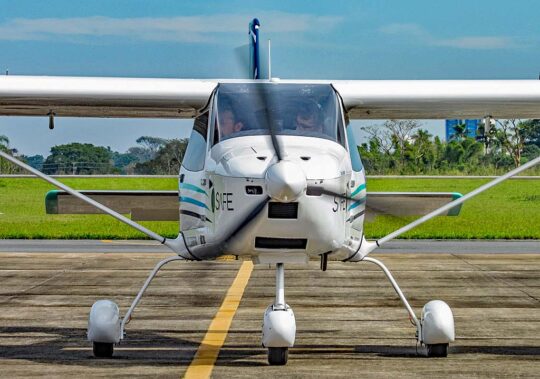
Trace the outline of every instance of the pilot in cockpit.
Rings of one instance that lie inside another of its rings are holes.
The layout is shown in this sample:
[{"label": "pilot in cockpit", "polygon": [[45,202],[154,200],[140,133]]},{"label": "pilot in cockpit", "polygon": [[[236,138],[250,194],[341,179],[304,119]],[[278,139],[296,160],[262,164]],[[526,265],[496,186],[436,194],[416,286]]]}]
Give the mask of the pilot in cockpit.
[{"label": "pilot in cockpit", "polygon": [[319,105],[313,101],[306,101],[300,105],[297,109],[295,121],[296,131],[323,132],[323,127],[321,114],[321,110]]},{"label": "pilot in cockpit", "polygon": [[219,111],[219,124],[220,136],[221,138],[225,137],[225,138],[232,134],[240,131],[243,129],[244,125],[236,116],[232,108],[230,107],[225,107]]}]

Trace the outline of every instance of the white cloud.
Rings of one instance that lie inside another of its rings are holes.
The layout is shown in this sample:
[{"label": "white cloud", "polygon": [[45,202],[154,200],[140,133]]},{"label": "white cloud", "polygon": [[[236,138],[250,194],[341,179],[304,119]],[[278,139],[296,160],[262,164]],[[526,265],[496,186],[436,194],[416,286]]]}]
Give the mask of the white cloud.
[{"label": "white cloud", "polygon": [[518,45],[514,39],[509,37],[500,37],[478,36],[468,36],[470,37],[465,37],[450,39],[441,39],[437,41],[437,46],[445,46],[466,49],[505,49],[509,48],[518,47]]},{"label": "white cloud", "polygon": [[506,49],[519,47],[520,45],[515,38],[503,36],[468,36],[446,39],[435,36],[418,24],[391,24],[383,26],[379,29],[382,33],[393,35],[400,35],[414,39],[419,42],[429,45],[434,46],[450,47],[462,49]]},{"label": "white cloud", "polygon": [[410,24],[402,23],[400,24],[391,24],[383,26],[379,30],[386,34],[401,34],[403,33],[411,35],[426,37],[427,33],[422,27],[416,24]]},{"label": "white cloud", "polygon": [[[148,17],[134,18],[115,18],[100,16],[73,18],[52,18],[30,19],[20,18],[9,20],[0,24],[0,40],[56,40],[62,41],[80,38],[89,39],[107,37],[118,37],[132,40],[155,41],[168,41],[202,43],[215,42],[217,36],[227,33],[247,33],[247,23],[251,19],[248,15],[230,14],[220,14],[205,16],[187,16],[152,18]],[[328,16],[319,16],[307,14],[296,14],[281,12],[270,12],[265,15],[263,26],[265,31],[276,33],[288,33],[315,32],[322,33],[331,29],[341,21],[342,17]]]}]

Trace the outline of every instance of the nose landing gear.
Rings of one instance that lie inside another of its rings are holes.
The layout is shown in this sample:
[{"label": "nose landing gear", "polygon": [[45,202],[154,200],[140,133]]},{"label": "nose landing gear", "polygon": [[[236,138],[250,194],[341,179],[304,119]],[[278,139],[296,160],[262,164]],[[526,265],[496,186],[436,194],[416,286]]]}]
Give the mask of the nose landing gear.
[{"label": "nose landing gear", "polygon": [[266,309],[263,320],[262,341],[263,347],[268,347],[268,361],[270,365],[286,365],[288,358],[288,348],[293,346],[295,340],[296,326],[294,314],[291,308],[285,303],[284,276],[284,264],[279,262],[276,266],[276,291],[275,302]]}]

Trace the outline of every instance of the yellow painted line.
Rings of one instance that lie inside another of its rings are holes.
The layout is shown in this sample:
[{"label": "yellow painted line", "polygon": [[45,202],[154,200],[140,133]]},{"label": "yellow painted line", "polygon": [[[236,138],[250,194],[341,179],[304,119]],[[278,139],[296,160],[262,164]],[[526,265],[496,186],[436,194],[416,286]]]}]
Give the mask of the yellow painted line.
[{"label": "yellow painted line", "polygon": [[220,350],[224,343],[234,316],[237,310],[250,277],[253,269],[253,263],[250,261],[244,261],[241,266],[220,307],[217,313],[213,319],[197,351],[193,360],[187,370],[184,377],[185,379],[198,378],[210,378],[214,365]]},{"label": "yellow painted line", "polygon": [[215,260],[220,261],[233,261],[237,260],[235,256],[231,255],[224,255],[219,257]]}]

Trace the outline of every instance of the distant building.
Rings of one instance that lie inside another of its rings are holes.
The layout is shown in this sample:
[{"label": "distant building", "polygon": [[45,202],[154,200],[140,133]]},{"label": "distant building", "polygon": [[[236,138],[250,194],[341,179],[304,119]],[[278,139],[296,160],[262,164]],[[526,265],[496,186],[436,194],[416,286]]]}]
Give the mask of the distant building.
[{"label": "distant building", "polygon": [[458,119],[451,119],[446,121],[446,141],[450,141],[455,133],[454,127],[459,124],[465,124],[467,131],[467,136],[474,138],[477,136],[477,131],[478,127],[481,123],[481,119],[464,119],[466,120]]}]

